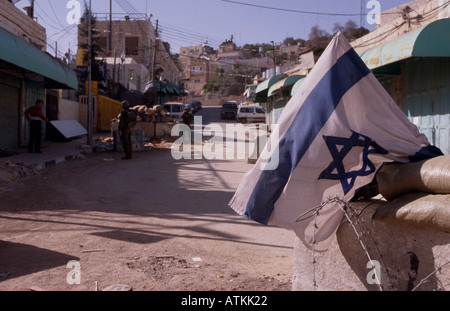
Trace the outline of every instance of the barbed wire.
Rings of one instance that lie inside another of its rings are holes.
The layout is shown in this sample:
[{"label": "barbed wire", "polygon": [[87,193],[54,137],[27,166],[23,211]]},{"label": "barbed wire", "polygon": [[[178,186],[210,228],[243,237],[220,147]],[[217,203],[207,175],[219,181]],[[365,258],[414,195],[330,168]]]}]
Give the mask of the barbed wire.
[{"label": "barbed wire", "polygon": [[[450,261],[448,261],[436,269],[420,281],[411,291],[415,291],[418,288],[423,284],[427,282],[430,277],[436,274],[436,273],[441,271],[443,267],[450,263]],[[445,288],[445,287],[450,285],[450,283],[446,284],[445,284],[437,289],[435,290],[438,291],[441,289]]]},{"label": "barbed wire", "polygon": [[[383,256],[378,246],[378,244],[371,234],[370,230],[365,223],[361,216],[361,214],[366,208],[375,202],[370,203],[362,209],[359,213],[354,210],[350,204],[350,203],[336,196],[335,197],[331,197],[321,203],[321,204],[314,207],[301,214],[296,220],[296,222],[304,221],[314,216],[313,227],[313,237],[311,245],[313,269],[313,286],[316,291],[318,287],[316,279],[316,269],[315,265],[317,264],[315,252],[315,245],[317,244],[316,237],[316,230],[319,228],[317,224],[317,219],[320,215],[321,210],[327,205],[330,204],[337,203],[343,212],[345,218],[349,223],[353,230],[363,250],[370,262],[373,261],[368,248],[364,240],[364,236],[366,235],[370,237],[381,260],[386,273],[391,285],[393,284]],[[427,282],[434,275],[442,270],[446,265],[450,264],[450,261],[448,261],[440,266],[420,281],[411,291],[414,291]],[[375,280],[380,291],[384,290],[383,285],[380,279],[381,276],[375,273]],[[439,291],[450,285],[450,283],[446,283],[435,290]],[[357,224],[363,228],[360,233],[357,228]],[[354,222],[351,217],[355,218]]]}]

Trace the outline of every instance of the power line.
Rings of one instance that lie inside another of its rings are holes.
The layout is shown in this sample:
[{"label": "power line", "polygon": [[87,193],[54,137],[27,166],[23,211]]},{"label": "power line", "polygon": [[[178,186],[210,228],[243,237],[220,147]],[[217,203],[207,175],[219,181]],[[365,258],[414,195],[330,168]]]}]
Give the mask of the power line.
[{"label": "power line", "polygon": [[230,3],[235,4],[246,6],[259,8],[273,10],[287,12],[294,13],[307,14],[316,15],[337,16],[359,16],[362,14],[360,13],[332,13],[322,12],[306,11],[290,9],[281,8],[266,6],[235,1],[229,0],[219,0],[221,1]]}]

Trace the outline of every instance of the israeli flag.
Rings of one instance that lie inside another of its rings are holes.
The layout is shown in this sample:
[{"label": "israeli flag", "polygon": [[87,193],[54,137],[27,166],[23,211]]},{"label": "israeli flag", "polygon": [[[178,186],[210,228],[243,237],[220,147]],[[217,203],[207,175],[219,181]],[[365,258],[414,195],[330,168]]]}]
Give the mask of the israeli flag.
[{"label": "israeli flag", "polygon": [[148,81],[150,82],[147,82],[145,86],[144,93],[148,91],[148,90],[154,86],[154,85],[153,81]]},{"label": "israeli flag", "polygon": [[[293,230],[308,248],[318,251],[327,251],[344,216],[340,203],[322,204],[332,197],[347,202],[353,198],[358,189],[372,182],[383,163],[392,162],[407,162],[442,155],[440,150],[430,145],[425,135],[421,134],[416,126],[411,123],[370,71],[342,34],[337,33],[303,84],[285,107],[277,125],[255,166],[245,175],[229,205],[239,214],[257,222]],[[317,217],[304,217],[302,221],[297,221],[301,215],[306,215],[312,208],[323,205]]]}]

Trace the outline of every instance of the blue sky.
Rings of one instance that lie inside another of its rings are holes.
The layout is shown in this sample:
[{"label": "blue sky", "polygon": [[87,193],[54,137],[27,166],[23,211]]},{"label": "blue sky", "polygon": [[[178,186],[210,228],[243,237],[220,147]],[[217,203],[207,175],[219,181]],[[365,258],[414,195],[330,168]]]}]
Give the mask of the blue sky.
[{"label": "blue sky", "polygon": [[[366,15],[370,10],[365,8],[368,1],[352,0],[238,0],[234,1],[210,0],[112,0],[113,18],[122,18],[127,12],[133,19],[134,13],[145,13],[154,15],[151,19],[154,25],[158,19],[162,38],[171,44],[172,52],[177,53],[181,46],[197,45],[206,41],[216,49],[220,43],[233,36],[235,42],[239,47],[246,43],[269,43],[273,41],[280,44],[286,37],[307,39],[310,30],[315,24],[331,33],[335,23],[343,24],[350,19],[360,25],[361,2]],[[77,28],[74,24],[70,25],[66,20],[70,9],[66,8],[69,0],[35,0],[35,14],[39,23],[46,28],[48,41],[47,51],[54,56],[57,41],[58,52],[60,56],[69,49],[74,52],[77,46],[76,40]],[[106,19],[109,11],[109,0],[92,0],[92,11],[97,14],[99,19]],[[379,0],[381,7],[381,11],[409,2],[405,0]],[[19,9],[29,5],[31,0],[22,0],[15,4]],[[373,26],[367,24],[364,15],[363,26],[373,31]],[[83,8],[86,0],[78,0]]]}]

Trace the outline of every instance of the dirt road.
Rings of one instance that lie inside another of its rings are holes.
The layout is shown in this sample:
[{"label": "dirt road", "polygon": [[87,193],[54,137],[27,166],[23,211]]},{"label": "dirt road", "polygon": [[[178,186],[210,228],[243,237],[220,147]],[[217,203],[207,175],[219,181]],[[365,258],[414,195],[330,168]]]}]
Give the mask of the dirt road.
[{"label": "dirt road", "polygon": [[235,213],[227,206],[243,174],[252,166],[243,160],[174,160],[167,148],[135,153],[132,161],[121,161],[121,153],[97,152],[81,160],[75,160],[57,165],[36,176],[26,177],[4,187],[0,193],[0,291],[16,290],[21,291],[33,288],[56,291],[87,291],[102,290],[114,284],[128,284],[134,291],[179,290],[204,290],[208,291],[237,290],[291,290],[294,234],[281,228],[263,226],[247,220]]}]

